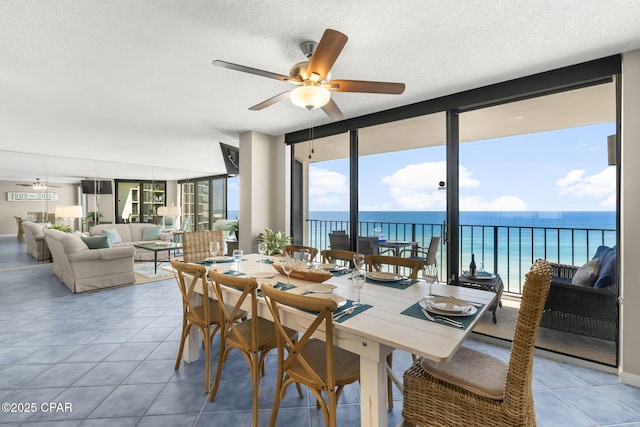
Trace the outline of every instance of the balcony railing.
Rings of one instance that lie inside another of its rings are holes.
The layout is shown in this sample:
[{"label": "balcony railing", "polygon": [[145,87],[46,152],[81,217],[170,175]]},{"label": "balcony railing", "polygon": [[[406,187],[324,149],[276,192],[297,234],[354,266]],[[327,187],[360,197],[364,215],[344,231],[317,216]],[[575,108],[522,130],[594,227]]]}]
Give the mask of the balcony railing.
[{"label": "balcony railing", "polygon": [[[505,292],[521,294],[525,275],[532,263],[537,259],[543,258],[551,262],[574,265],[582,265],[592,257],[599,245],[616,246],[616,229],[578,228],[564,228],[492,225],[460,225],[460,248],[459,257],[461,266],[468,266],[474,253],[478,268],[484,267],[486,271],[500,274],[505,286]],[[444,224],[361,221],[358,225],[359,236],[374,236],[376,229],[380,229],[384,237],[389,240],[410,241],[417,242],[419,247],[426,251],[432,236],[442,236],[444,232]],[[349,221],[335,220],[315,220],[308,220],[309,245],[321,250],[329,248],[328,234],[337,230],[349,231]],[[446,277],[447,267],[445,240],[441,239],[437,255],[440,277]]]}]

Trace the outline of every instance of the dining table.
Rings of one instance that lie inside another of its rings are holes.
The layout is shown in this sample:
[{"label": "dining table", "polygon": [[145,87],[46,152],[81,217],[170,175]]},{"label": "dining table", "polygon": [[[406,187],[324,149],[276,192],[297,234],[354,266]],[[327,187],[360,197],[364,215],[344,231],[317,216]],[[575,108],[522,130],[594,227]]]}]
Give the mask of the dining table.
[{"label": "dining table", "polygon": [[[400,278],[393,281],[375,281],[368,279],[360,294],[361,301],[365,306],[357,308],[354,312],[334,321],[334,344],[360,356],[360,390],[361,426],[387,426],[387,375],[392,372],[387,368],[386,357],[397,348],[431,360],[442,362],[449,360],[471,332],[478,320],[496,298],[496,294],[492,292],[438,283],[431,285],[431,297],[446,298],[459,302],[468,302],[473,307],[473,315],[459,315],[450,319],[462,322],[463,327],[454,326],[444,321],[427,319],[420,306],[422,300],[429,293],[428,286],[423,280],[411,280]],[[337,299],[345,305],[335,311],[346,310],[356,298],[357,292],[352,283],[350,270],[338,269],[320,285],[315,282],[279,274],[271,263],[279,263],[279,257],[262,257],[258,254],[246,254],[240,263],[238,272],[232,259],[202,264],[230,274],[250,277],[255,275],[260,285],[275,286],[293,293],[306,294]],[[286,306],[281,309],[281,320],[286,326],[301,331],[306,330],[316,315]],[[197,333],[191,333],[187,339],[183,359],[188,363],[198,360],[201,336]],[[272,319],[263,297],[259,297],[258,316]],[[235,303],[239,292],[230,288],[225,288],[225,301]],[[321,288],[332,288],[330,293],[312,293]],[[319,328],[316,338],[323,339],[323,328]]]}]

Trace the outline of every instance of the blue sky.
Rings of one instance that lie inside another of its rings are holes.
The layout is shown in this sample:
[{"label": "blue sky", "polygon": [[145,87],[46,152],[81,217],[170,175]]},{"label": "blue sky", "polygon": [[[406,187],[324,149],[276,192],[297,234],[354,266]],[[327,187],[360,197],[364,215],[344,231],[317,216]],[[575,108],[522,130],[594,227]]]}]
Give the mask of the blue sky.
[{"label": "blue sky", "polygon": [[[464,143],[460,146],[460,207],[465,211],[615,211],[615,167],[607,165],[607,136],[615,132],[615,123],[593,125]],[[366,156],[361,157],[359,182],[360,210],[415,211],[442,211],[446,208],[445,191],[438,191],[438,182],[445,179],[445,146]],[[310,211],[348,211],[349,199],[348,158],[332,161],[313,163],[310,167]]]}]

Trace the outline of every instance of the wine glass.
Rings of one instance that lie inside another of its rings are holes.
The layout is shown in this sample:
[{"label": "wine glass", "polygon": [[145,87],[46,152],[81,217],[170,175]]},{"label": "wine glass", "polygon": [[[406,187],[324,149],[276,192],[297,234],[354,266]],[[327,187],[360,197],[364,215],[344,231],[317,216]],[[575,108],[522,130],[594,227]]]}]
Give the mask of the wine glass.
[{"label": "wine glass", "polygon": [[290,274],[293,270],[293,261],[290,256],[286,256],[282,261],[282,267],[284,271],[287,275],[287,286],[290,286]]},{"label": "wine glass", "polygon": [[234,251],[233,249],[233,257],[236,263],[236,270],[239,274],[240,270],[240,263],[242,259],[243,255],[243,250],[239,249],[235,249]]},{"label": "wine glass", "polygon": [[437,279],[438,275],[437,266],[434,264],[424,265],[423,274],[423,279],[427,283],[428,287],[428,293],[427,298],[432,298],[432,285]]},{"label": "wine glass", "polygon": [[210,242],[209,245],[209,249],[212,257],[212,261],[216,262],[215,261],[215,259],[218,254],[220,250],[220,243],[216,241],[214,242]]},{"label": "wine glass", "polygon": [[352,277],[352,281],[354,286],[357,290],[357,297],[355,302],[353,302],[352,306],[357,307],[363,306],[364,304],[360,302],[360,292],[364,285],[365,284],[366,274],[363,270],[355,270]]},{"label": "wine glass", "polygon": [[300,259],[304,264],[308,266],[309,264],[310,258],[310,254],[308,249],[301,249],[299,253],[300,253]]},{"label": "wine glass", "polygon": [[365,259],[365,258],[364,254],[362,254],[358,253],[353,256],[354,268],[357,270],[362,270],[364,265]]},{"label": "wine glass", "polygon": [[267,250],[267,246],[266,242],[262,242],[258,243],[258,251],[261,255],[261,270],[265,269],[264,268],[264,255],[266,254]]}]

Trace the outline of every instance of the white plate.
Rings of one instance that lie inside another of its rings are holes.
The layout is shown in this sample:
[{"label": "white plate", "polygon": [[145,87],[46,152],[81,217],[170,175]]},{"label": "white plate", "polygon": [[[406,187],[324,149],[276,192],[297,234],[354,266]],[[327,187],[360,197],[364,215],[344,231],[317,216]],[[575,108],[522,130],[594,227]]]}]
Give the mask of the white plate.
[{"label": "white plate", "polygon": [[313,284],[309,285],[305,288],[307,292],[318,293],[331,293],[337,286],[331,284],[315,283],[317,284]]},{"label": "white plate", "polygon": [[473,276],[467,273],[469,272],[466,271],[462,273],[465,275],[463,276],[476,280],[491,280],[496,278],[496,275],[494,274],[485,275],[477,276]]},{"label": "white plate", "polygon": [[371,272],[367,272],[366,274],[368,278],[379,281],[396,281],[401,280],[404,278],[403,277],[394,273],[384,272],[378,272],[375,271]]},{"label": "white plate", "polygon": [[324,270],[328,270],[330,271],[336,268],[336,264],[330,263],[320,263],[322,264],[318,264],[317,268]]},{"label": "white plate", "polygon": [[[474,315],[477,311],[477,308],[471,305],[468,306],[468,310],[465,305],[465,309],[468,311],[451,311],[441,310],[437,308],[432,304],[430,300],[440,299],[448,299],[450,298],[437,297],[429,298],[419,300],[419,305],[423,308],[430,312],[437,314],[448,316],[462,317]],[[459,307],[460,309],[461,306],[457,304],[452,300],[451,304]]]},{"label": "white plate", "polygon": [[251,273],[250,277],[258,279],[264,279],[273,278],[275,277],[275,273],[267,272],[257,272],[252,274]]},{"label": "white plate", "polygon": [[347,300],[343,297],[335,294],[308,294],[307,296],[318,298],[331,299],[337,302],[337,307],[340,307],[346,304]]}]

